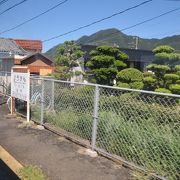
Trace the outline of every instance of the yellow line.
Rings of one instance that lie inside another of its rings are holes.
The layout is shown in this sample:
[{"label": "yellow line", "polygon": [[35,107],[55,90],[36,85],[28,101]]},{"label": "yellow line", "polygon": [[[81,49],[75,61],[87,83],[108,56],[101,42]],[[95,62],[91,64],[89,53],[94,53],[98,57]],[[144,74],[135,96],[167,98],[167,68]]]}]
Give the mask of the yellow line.
[{"label": "yellow line", "polygon": [[1,146],[0,147],[0,160],[1,158],[8,167],[9,165],[9,167],[13,172],[17,174],[18,172],[23,166],[12,156]]}]

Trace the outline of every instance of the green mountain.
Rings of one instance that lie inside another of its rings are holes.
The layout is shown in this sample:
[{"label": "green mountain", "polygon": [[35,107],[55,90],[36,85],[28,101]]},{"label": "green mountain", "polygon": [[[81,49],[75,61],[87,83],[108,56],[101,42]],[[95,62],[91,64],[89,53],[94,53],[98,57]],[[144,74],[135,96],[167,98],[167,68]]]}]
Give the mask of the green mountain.
[{"label": "green mountain", "polygon": [[[79,39],[77,41],[78,44],[87,45],[97,45],[95,46],[104,45],[109,45],[116,46],[122,48],[135,48],[136,41],[135,36],[126,35],[117,29],[113,28],[114,29],[108,29],[99,31],[89,36],[83,36]],[[160,45],[169,45],[179,51],[180,49],[180,35],[174,35],[174,36],[162,38],[163,39],[154,39],[156,38],[150,39],[146,39],[139,37],[138,38],[138,43],[137,45],[138,49],[149,50],[151,50]],[[47,51],[45,54],[50,57],[53,58],[56,53],[56,51],[58,47],[60,44],[56,46],[55,46]]]}]

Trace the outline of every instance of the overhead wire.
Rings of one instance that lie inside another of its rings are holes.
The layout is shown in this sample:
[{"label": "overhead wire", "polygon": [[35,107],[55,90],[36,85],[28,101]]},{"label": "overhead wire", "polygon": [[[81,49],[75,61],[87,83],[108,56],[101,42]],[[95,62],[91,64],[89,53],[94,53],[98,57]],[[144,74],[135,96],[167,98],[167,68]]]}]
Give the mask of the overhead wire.
[{"label": "overhead wire", "polygon": [[108,33],[108,37],[106,37],[101,40],[99,40],[92,43],[95,43],[100,42],[113,37],[112,36],[112,35],[119,34],[119,31],[123,32],[124,31],[128,30],[141,25],[146,23],[152,21],[161,17],[177,11],[180,10],[180,6],[179,8],[176,8],[172,10],[166,12],[154,17],[143,21],[127,27],[123,28],[116,32],[109,34]]},{"label": "overhead wire", "polygon": [[64,33],[56,36],[54,36],[51,38],[45,40],[42,42],[52,41],[50,40],[56,39],[63,36],[67,35],[80,30],[91,26],[95,24],[99,23],[108,19],[112,19],[111,18],[124,13],[137,8],[153,1],[154,0],[149,0],[145,1],[141,3],[134,6],[128,8],[122,11],[118,12],[106,17],[95,21],[86,25],[81,26],[77,28]]},{"label": "overhead wire", "polygon": [[12,9],[13,9],[18,6],[26,2],[27,1],[29,0],[23,0],[19,2],[10,7],[5,10],[1,12],[0,11],[0,15],[1,15],[11,10]]},{"label": "overhead wire", "polygon": [[9,29],[5,30],[1,32],[0,31],[0,35],[8,32],[18,28],[36,19],[49,12],[53,10],[63,4],[67,2],[69,0],[66,0],[62,1],[54,6],[39,14],[21,23]]},{"label": "overhead wire", "polygon": [[1,2],[0,0],[0,5],[2,5],[8,1],[10,0],[2,0]]}]

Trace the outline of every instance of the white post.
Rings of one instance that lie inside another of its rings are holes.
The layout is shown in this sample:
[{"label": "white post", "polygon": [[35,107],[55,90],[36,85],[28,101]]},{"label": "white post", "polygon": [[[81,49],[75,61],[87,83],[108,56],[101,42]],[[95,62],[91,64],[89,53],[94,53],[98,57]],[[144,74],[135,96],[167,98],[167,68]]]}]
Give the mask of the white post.
[{"label": "white post", "polygon": [[29,68],[27,74],[28,72],[28,81],[27,86],[28,84],[27,91],[28,91],[27,94],[27,122],[31,121],[30,120],[30,73]]},{"label": "white post", "polygon": [[[14,98],[12,96],[12,92],[11,93],[11,102],[10,100],[11,104],[10,103],[11,116],[14,112],[14,107],[15,109],[14,104]],[[13,86],[13,82],[12,75],[11,78],[11,86]],[[11,69],[11,75],[13,74],[13,69]],[[12,91],[12,88],[11,90]]]}]

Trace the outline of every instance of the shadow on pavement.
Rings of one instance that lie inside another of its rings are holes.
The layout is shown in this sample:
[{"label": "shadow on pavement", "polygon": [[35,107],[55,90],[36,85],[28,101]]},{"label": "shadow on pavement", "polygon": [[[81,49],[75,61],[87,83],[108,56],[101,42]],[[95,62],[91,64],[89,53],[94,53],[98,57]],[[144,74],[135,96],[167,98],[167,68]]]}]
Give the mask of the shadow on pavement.
[{"label": "shadow on pavement", "polygon": [[20,180],[20,178],[7,166],[4,162],[4,160],[3,162],[1,158],[0,161],[0,180]]}]

